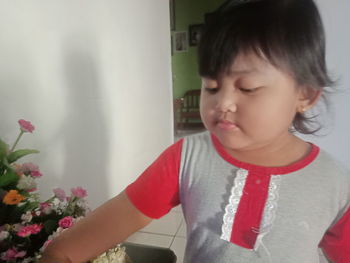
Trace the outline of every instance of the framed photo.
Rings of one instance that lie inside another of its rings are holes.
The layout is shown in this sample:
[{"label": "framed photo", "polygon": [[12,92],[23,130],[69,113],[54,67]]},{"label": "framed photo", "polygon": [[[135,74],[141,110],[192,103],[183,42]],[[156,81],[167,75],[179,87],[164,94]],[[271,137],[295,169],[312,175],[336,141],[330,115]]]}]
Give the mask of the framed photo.
[{"label": "framed photo", "polygon": [[182,52],[186,52],[188,49],[188,35],[186,31],[178,31],[173,33],[173,44],[174,52],[177,53]]},{"label": "framed photo", "polygon": [[176,29],[175,11],[175,0],[169,0],[170,17],[170,25],[171,31],[175,31]]},{"label": "framed photo", "polygon": [[202,24],[194,24],[189,26],[189,42],[190,46],[197,46],[200,38],[202,29],[204,25]]}]

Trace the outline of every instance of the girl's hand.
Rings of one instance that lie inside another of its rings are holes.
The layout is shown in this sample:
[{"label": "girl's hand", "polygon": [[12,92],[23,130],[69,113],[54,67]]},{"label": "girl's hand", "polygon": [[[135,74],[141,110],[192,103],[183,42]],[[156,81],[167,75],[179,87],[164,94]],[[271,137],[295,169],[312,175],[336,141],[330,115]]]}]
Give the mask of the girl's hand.
[{"label": "girl's hand", "polygon": [[153,220],[143,214],[133,205],[124,192],[123,192],[107,202],[92,212],[85,218],[79,221],[72,227],[66,230],[49,245],[45,251],[40,263],[75,263],[86,262],[98,256],[110,248],[122,242],[133,233],[144,227]]},{"label": "girl's hand", "polygon": [[47,252],[45,252],[45,253],[41,259],[40,258],[40,263],[71,263],[71,262],[68,258],[58,257],[60,256],[53,255]]}]

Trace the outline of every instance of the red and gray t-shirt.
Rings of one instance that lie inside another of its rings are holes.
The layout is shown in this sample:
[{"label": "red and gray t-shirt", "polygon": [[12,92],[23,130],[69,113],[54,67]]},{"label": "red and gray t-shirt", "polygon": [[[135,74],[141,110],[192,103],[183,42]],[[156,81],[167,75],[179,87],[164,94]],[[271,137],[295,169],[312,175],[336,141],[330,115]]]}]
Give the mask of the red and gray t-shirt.
[{"label": "red and gray t-shirt", "polygon": [[184,262],[193,263],[253,263],[257,262],[310,263],[326,262],[323,253],[332,261],[338,263],[350,263],[350,173],[328,154],[313,144],[311,152],[303,159],[285,167],[264,167],[241,162],[227,153],[216,137],[207,132],[183,138],[164,151],[154,163],[133,183],[126,188],[126,192],[131,201],[142,213],[152,218],[159,218],[169,212],[171,208],[181,203],[187,227],[187,242]]}]

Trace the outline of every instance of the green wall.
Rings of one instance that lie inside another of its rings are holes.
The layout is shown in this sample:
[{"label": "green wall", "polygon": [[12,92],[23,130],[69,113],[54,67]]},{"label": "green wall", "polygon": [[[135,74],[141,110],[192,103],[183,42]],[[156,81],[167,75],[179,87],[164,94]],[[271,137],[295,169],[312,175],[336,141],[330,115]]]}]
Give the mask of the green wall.
[{"label": "green wall", "polygon": [[[197,47],[188,46],[188,52],[173,53],[172,60],[173,86],[174,98],[182,97],[185,92],[192,89],[200,89],[200,79],[197,72]],[[175,0],[176,26],[175,31],[188,31],[189,25],[194,24],[200,24],[204,22],[204,14],[214,10],[225,1],[223,0]]]}]

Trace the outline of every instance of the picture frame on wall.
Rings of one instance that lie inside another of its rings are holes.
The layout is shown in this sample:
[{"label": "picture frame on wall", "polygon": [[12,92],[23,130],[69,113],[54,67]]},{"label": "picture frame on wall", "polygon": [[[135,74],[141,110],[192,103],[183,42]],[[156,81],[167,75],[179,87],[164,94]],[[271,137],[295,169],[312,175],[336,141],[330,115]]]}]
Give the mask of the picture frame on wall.
[{"label": "picture frame on wall", "polygon": [[185,31],[178,31],[173,33],[173,45],[174,53],[185,52],[189,51],[188,50],[188,33]]},{"label": "picture frame on wall", "polygon": [[189,26],[189,42],[190,46],[197,46],[199,42],[201,34],[204,24],[194,24]]},{"label": "picture frame on wall", "polygon": [[171,31],[175,31],[176,29],[176,22],[175,5],[175,0],[169,0],[169,4],[170,16],[170,25]]}]

